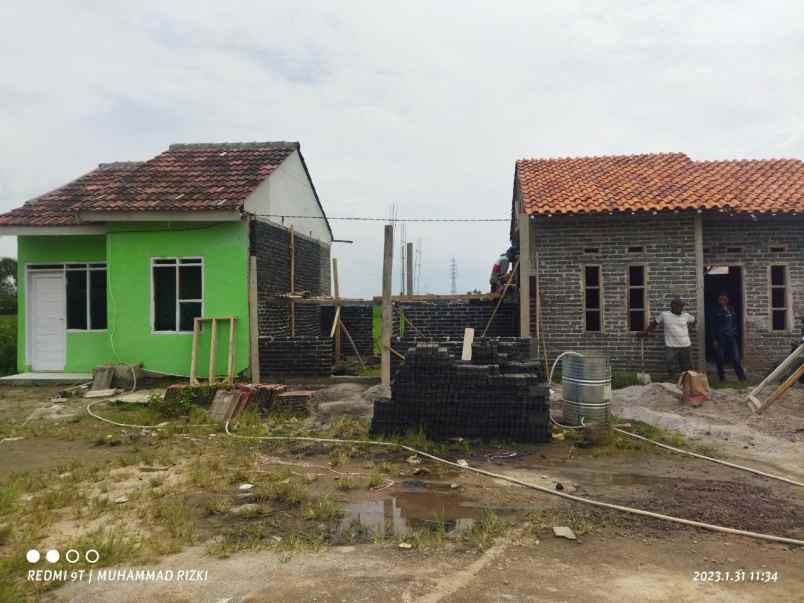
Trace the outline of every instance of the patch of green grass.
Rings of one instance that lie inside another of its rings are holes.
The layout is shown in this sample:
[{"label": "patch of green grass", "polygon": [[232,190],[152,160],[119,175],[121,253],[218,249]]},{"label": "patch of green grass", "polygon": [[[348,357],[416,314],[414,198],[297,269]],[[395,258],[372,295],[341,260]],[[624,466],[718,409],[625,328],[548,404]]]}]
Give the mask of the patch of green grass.
[{"label": "patch of green grass", "polygon": [[382,305],[374,305],[372,308],[372,326],[373,348],[374,355],[380,355],[382,351]]},{"label": "patch of green grass", "polygon": [[18,489],[12,484],[7,484],[5,485],[0,485],[0,516],[13,512],[16,506],[16,502],[18,497]]},{"label": "patch of green grass", "polygon": [[309,520],[322,521],[327,522],[336,520],[343,516],[344,512],[342,505],[331,496],[324,496],[315,500],[309,502],[304,505],[303,514],[304,518]]},{"label": "patch of green grass", "polygon": [[481,516],[473,525],[471,529],[464,533],[462,539],[465,544],[483,550],[490,548],[494,543],[496,539],[506,533],[511,526],[509,522],[505,521],[492,511],[483,509]]},{"label": "patch of green grass", "polygon": [[290,506],[299,506],[308,500],[309,496],[307,491],[303,484],[296,480],[291,478],[287,478],[282,480],[268,483],[255,488],[255,499],[257,502],[268,501],[274,501],[284,503]]},{"label": "patch of green grass", "polygon": [[0,315],[0,376],[2,376],[15,373],[17,364],[17,315]]}]

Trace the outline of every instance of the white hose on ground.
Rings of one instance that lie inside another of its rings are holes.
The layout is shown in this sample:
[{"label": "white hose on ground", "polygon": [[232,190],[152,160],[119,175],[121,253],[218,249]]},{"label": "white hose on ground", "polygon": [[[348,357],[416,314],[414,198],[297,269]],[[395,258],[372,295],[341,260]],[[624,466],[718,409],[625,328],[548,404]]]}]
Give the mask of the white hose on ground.
[{"label": "white hose on ground", "polygon": [[[573,355],[583,357],[583,354],[572,351],[565,351],[557,356],[551,368],[548,378],[548,391],[553,387],[553,377],[556,366],[562,357],[566,355]],[[571,426],[562,424],[555,420],[552,413],[549,413],[550,419],[553,424],[563,429],[582,429],[584,425],[583,417],[581,417],[581,425],[577,426]]]},{"label": "white hose on ground", "polygon": [[[115,426],[124,428],[147,429],[158,429],[167,427],[170,423],[165,422],[155,425],[146,425],[130,424],[114,421],[96,414],[92,409],[93,406],[100,403],[112,401],[137,404],[143,404],[140,402],[135,402],[127,400],[117,400],[99,399],[88,404],[85,409],[90,416],[98,420]],[[214,427],[213,425],[199,424],[187,424],[183,427],[205,428],[209,429]]]},{"label": "white hose on ground", "polygon": [[648,442],[662,448],[678,453],[709,461],[737,469],[753,473],[765,477],[777,480],[801,487],[804,487],[804,483],[782,476],[771,474],[758,470],[726,461],[710,457],[690,451],[685,450],[661,443],[651,439],[616,427],[612,427],[613,430],[633,438]]},{"label": "white hose on ground", "polygon": [[558,497],[599,507],[661,520],[719,532],[750,537],[765,540],[800,546],[804,546],[804,540],[782,537],[715,525],[652,512],[639,509],[595,500],[565,493],[527,482],[505,475],[492,472],[471,466],[458,464],[403,444],[378,440],[344,440],[332,438],[321,438],[302,436],[246,436],[232,433],[229,429],[229,421],[225,421],[225,433],[234,438],[256,440],[291,441],[303,441],[344,444],[370,445],[399,448],[455,468],[506,481]]}]

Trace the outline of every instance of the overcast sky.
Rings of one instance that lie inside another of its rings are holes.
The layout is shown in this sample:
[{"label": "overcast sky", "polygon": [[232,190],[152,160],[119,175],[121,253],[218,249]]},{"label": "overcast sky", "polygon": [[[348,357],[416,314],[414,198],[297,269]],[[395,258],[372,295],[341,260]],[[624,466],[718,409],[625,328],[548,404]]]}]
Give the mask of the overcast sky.
[{"label": "overcast sky", "polygon": [[[88,171],[101,162],[148,159],[175,142],[298,140],[327,213],[333,216],[385,216],[395,201],[402,217],[509,217],[514,163],[517,158],[679,151],[697,159],[804,157],[804,2],[569,2],[252,2],[46,2],[5,0],[0,6],[0,210],[4,211]],[[490,264],[508,244],[508,223],[407,225],[407,239],[423,241],[422,286],[428,292],[449,292],[449,259],[456,257],[459,291],[486,287]],[[332,222],[336,238],[355,240],[354,245],[334,245],[333,255],[339,257],[343,296],[371,296],[381,292],[382,224]],[[14,238],[0,237],[0,255],[17,255]]]}]

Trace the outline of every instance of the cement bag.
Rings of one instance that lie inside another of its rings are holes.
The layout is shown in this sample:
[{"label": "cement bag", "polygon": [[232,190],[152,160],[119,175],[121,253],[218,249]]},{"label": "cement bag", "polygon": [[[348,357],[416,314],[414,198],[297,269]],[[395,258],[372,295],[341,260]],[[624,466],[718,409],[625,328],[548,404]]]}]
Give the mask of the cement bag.
[{"label": "cement bag", "polygon": [[699,406],[705,401],[710,399],[710,390],[707,374],[690,370],[682,373],[679,378],[678,385],[682,392],[682,401],[688,403],[693,406]]}]

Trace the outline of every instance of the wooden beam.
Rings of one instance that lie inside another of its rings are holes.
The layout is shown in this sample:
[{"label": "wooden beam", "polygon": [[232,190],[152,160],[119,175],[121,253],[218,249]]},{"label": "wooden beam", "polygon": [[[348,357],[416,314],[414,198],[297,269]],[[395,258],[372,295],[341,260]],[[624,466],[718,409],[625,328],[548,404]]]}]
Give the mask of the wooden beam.
[{"label": "wooden beam", "polygon": [[749,393],[749,404],[755,411],[762,404],[756,397],[764,387],[777,378],[795,362],[804,352],[804,342],[788,356],[759,384]]},{"label": "wooden beam", "polygon": [[215,384],[216,368],[216,358],[217,336],[217,319],[213,318],[211,320],[211,328],[210,349],[209,364],[208,379],[209,385]]},{"label": "wooden beam", "polygon": [[519,213],[518,218],[519,250],[519,307],[520,337],[530,337],[530,276],[531,270],[530,266],[531,252],[530,239],[531,235],[530,230],[530,217],[525,213]]},{"label": "wooden beam", "polygon": [[252,383],[260,383],[261,377],[259,363],[259,322],[258,303],[257,280],[257,257],[252,255],[249,259],[249,356],[250,379]]},{"label": "wooden beam", "polygon": [[341,327],[343,331],[351,345],[355,353],[362,368],[365,370],[366,366],[361,356],[357,347],[348,330],[344,324],[340,320],[339,322]]},{"label": "wooden beam", "polygon": [[699,211],[692,215],[694,219],[694,236],[696,283],[696,314],[695,319],[697,358],[697,367],[700,372],[705,373],[707,368],[706,357],[705,314],[705,295],[703,245],[703,232],[702,215]]},{"label": "wooden beam", "polygon": [[760,413],[766,410],[774,403],[800,379],[804,373],[804,364],[803,364],[795,371],[778,387],[766,401],[762,403],[756,408],[756,412]]},{"label": "wooden beam", "polygon": [[382,343],[381,366],[381,383],[389,388],[391,384],[390,349],[392,330],[392,304],[391,295],[393,256],[393,225],[386,225],[384,231],[384,248],[382,282]]},{"label": "wooden beam", "polygon": [[198,351],[199,345],[200,325],[201,323],[199,318],[194,318],[192,344],[190,376],[190,384],[195,386],[200,385],[197,376]]},{"label": "wooden beam", "polygon": [[461,359],[464,361],[470,361],[472,358],[472,347],[474,336],[474,328],[465,328],[464,335],[462,353]]},{"label": "wooden beam", "polygon": [[[408,296],[404,296],[392,295],[390,298],[392,302],[403,302],[407,303],[426,302],[440,301],[463,300],[497,300],[501,295],[497,293],[489,293],[485,294],[446,294],[442,295],[434,294],[427,294]],[[371,301],[375,303],[382,303],[384,297],[380,296],[375,296]]]},{"label": "wooden beam", "polygon": [[229,323],[228,361],[227,368],[227,381],[231,386],[234,382],[236,351],[235,343],[236,335],[236,319],[230,316]]},{"label": "wooden beam", "polygon": [[[292,224],[289,229],[289,243],[290,269],[289,282],[291,295],[295,293],[295,230]],[[290,332],[291,336],[295,336],[295,303],[292,298],[290,301]]]},{"label": "wooden beam", "polygon": [[330,336],[335,338],[334,345],[335,362],[340,362],[342,354],[341,343],[341,321],[340,317],[341,313],[341,307],[338,302],[340,297],[339,292],[339,279],[337,258],[332,258],[332,267],[334,294],[336,306],[336,312],[333,324],[333,332]]},{"label": "wooden beam", "polygon": [[413,257],[414,253],[413,248],[413,242],[408,242],[406,249],[406,294],[409,296],[413,295]]}]

